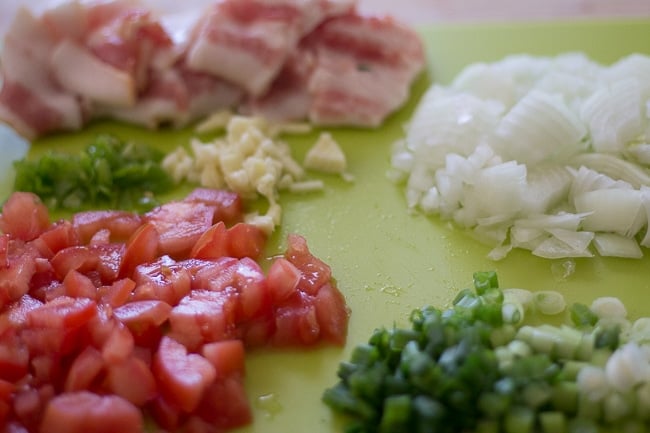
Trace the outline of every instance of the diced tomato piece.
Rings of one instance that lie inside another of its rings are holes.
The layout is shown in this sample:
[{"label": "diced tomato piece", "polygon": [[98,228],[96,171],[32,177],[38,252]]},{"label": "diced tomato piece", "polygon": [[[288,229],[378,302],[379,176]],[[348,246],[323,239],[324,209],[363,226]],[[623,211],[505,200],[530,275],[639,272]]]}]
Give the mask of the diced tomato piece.
[{"label": "diced tomato piece", "polygon": [[306,240],[302,236],[295,234],[288,235],[288,246],[284,257],[297,267],[301,271],[302,277],[299,285],[299,289],[311,295],[315,295],[320,287],[331,281],[331,268],[321,260],[311,254],[308,248]]},{"label": "diced tomato piece", "polygon": [[142,360],[135,357],[130,357],[123,361],[109,364],[106,380],[105,384],[109,391],[124,398],[137,406],[141,406],[154,398],[157,394],[157,386],[156,381],[149,367]]},{"label": "diced tomato piece", "polygon": [[129,300],[136,285],[135,281],[129,278],[124,278],[114,282],[114,283],[109,286],[103,286],[98,288],[98,293],[97,293],[100,303],[114,308],[125,304]]},{"label": "diced tomato piece", "polygon": [[101,373],[105,367],[105,361],[100,352],[95,348],[91,346],[87,346],[73,361],[68,371],[64,384],[64,390],[67,392],[87,390],[91,390],[95,381],[99,378]]},{"label": "diced tomato piece", "polygon": [[168,256],[164,256],[150,263],[143,264],[138,266],[133,274],[133,278],[137,285],[134,294],[134,299],[139,300],[156,299],[161,300],[171,305],[175,305],[185,296],[190,292],[192,279],[189,271]]},{"label": "diced tomato piece", "polygon": [[239,314],[242,319],[247,320],[262,314],[271,307],[269,294],[266,285],[266,278],[259,264],[250,258],[246,257],[240,260],[234,267],[234,285],[239,293],[239,301],[240,307]]},{"label": "diced tomato piece", "polygon": [[336,287],[330,284],[325,284],[319,291],[314,300],[317,318],[321,331],[321,337],[337,345],[343,345],[346,339],[347,333],[349,314],[349,310],[341,293]]},{"label": "diced tomato piece", "polygon": [[49,213],[47,207],[43,204],[38,196],[29,192],[13,192],[4,204],[0,216],[0,231],[13,237],[19,239],[26,241],[30,241],[38,237],[50,226]]},{"label": "diced tomato piece", "polygon": [[80,339],[80,333],[78,329],[38,328],[30,326],[25,329],[21,332],[21,340],[32,356],[38,356],[42,355],[57,356],[70,355],[79,349],[84,343]]},{"label": "diced tomato piece", "polygon": [[115,325],[112,330],[101,349],[102,355],[107,364],[111,364],[122,362],[131,356],[133,352],[135,343],[133,336],[126,326],[125,326],[119,322],[115,322]]},{"label": "diced tomato piece", "polygon": [[179,406],[168,401],[161,395],[158,395],[155,399],[148,404],[147,407],[157,425],[161,428],[167,431],[176,431],[179,425],[181,418],[181,410]]},{"label": "diced tomato piece", "polygon": [[272,335],[275,333],[275,322],[274,311],[270,311],[269,313],[263,316],[257,317],[253,320],[239,324],[239,332],[240,330],[242,340],[247,347],[261,347],[267,345],[271,340]]},{"label": "diced tomato piece", "polygon": [[52,256],[61,250],[69,247],[79,245],[79,240],[70,221],[66,220],[61,220],[51,225],[45,232],[44,232],[39,236],[38,240],[46,246]]},{"label": "diced tomato piece", "polygon": [[9,401],[16,388],[16,384],[14,382],[1,379],[0,380],[0,401]]},{"label": "diced tomato piece", "polygon": [[198,349],[202,343],[234,338],[236,334],[236,315],[238,299],[238,293],[233,289],[217,291],[196,290],[181,300],[179,304],[172,309],[169,319],[171,335],[191,350]]},{"label": "diced tomato piece", "polygon": [[276,304],[288,299],[296,293],[298,285],[301,279],[301,273],[299,269],[289,261],[283,258],[276,258],[267,273],[267,285],[271,298]]},{"label": "diced tomato piece", "polygon": [[216,375],[214,366],[202,356],[194,353],[188,354],[186,348],[180,343],[166,336],[161,341],[158,350],[154,356],[152,370],[158,382],[159,389],[166,400],[177,405],[186,412],[192,412],[199,404],[207,388],[214,382]]},{"label": "diced tomato piece", "polygon": [[89,211],[79,212],[74,215],[72,219],[72,225],[82,244],[88,244],[95,234],[102,230],[108,230],[110,236],[114,242],[127,240],[142,224],[142,219],[140,215],[131,212],[116,210],[101,210],[99,211]]},{"label": "diced tomato piece", "polygon": [[8,258],[8,253],[10,238],[10,234],[0,234],[0,269],[5,268],[9,265]]},{"label": "diced tomato piece", "polygon": [[230,256],[238,258],[248,257],[257,260],[262,256],[266,245],[267,237],[263,231],[257,227],[250,224],[242,223],[238,223],[228,230],[228,251]]},{"label": "diced tomato piece", "polygon": [[71,353],[85,345],[85,340],[81,338],[83,327],[96,316],[97,310],[95,302],[87,298],[72,298],[65,296],[60,296],[35,309],[28,311],[26,317],[26,327],[21,332],[22,339],[32,354],[55,354],[63,356]]},{"label": "diced tomato piece", "polygon": [[106,229],[101,229],[95,233],[89,241],[87,245],[93,246],[102,245],[106,245],[111,243],[111,235],[110,230]]},{"label": "diced tomato piece", "polygon": [[256,227],[252,225],[244,223],[238,223],[229,229],[227,229],[224,223],[220,221],[215,224],[202,234],[190,252],[190,257],[202,259],[214,259],[227,256],[238,258],[242,258],[247,257],[257,259],[262,255],[266,244],[266,234]]},{"label": "diced tomato piece", "polygon": [[298,346],[314,344],[320,339],[320,326],[318,322],[315,306],[309,296],[299,293],[288,302],[276,309],[275,316],[275,320],[276,330],[272,338],[272,343],[277,346]]},{"label": "diced tomato piece", "polygon": [[96,269],[99,273],[101,279],[104,284],[110,284],[114,282],[118,279],[120,269],[126,249],[125,244],[119,243],[111,243],[107,244],[94,244],[89,246],[90,251],[94,252],[98,256],[99,262]]},{"label": "diced tomato piece", "polygon": [[214,342],[205,344],[201,349],[201,353],[215,368],[217,378],[223,378],[231,376],[243,377],[245,372],[245,350],[243,342],[237,339]]},{"label": "diced tomato piece", "polygon": [[37,308],[31,310],[27,312],[26,317],[27,325],[38,328],[70,329],[82,327],[97,314],[97,307],[95,301],[85,298],[76,299],[65,296],[61,296]]},{"label": "diced tomato piece", "polygon": [[194,245],[205,231],[211,228],[214,214],[214,208],[201,203],[183,202],[171,202],[156,208],[144,215],[145,220],[156,228],[160,235],[160,252],[174,257],[187,257]]},{"label": "diced tomato piece", "polygon": [[30,281],[30,292],[39,290],[45,286],[48,286],[54,283],[58,283],[59,281],[49,260],[41,257],[34,258],[35,272]]},{"label": "diced tomato piece", "polygon": [[243,217],[243,205],[240,195],[232,191],[224,190],[201,188],[197,188],[190,193],[184,200],[190,202],[199,202],[215,208],[213,223],[223,221],[226,225],[240,221]]},{"label": "diced tomato piece", "polygon": [[16,338],[4,338],[0,343],[0,379],[14,382],[22,378],[28,372],[29,358],[29,350]]},{"label": "diced tomato piece", "polygon": [[8,421],[9,416],[11,412],[11,407],[10,402],[0,400],[0,422],[4,427],[4,433],[30,433],[27,429],[19,423],[15,421]]},{"label": "diced tomato piece", "polygon": [[26,426],[22,425],[21,423],[16,420],[11,420],[5,425],[4,432],[7,433],[30,433]]},{"label": "diced tomato piece", "polygon": [[239,260],[229,257],[224,257],[214,260],[203,260],[199,261],[195,260],[187,261],[181,263],[185,268],[189,267],[190,271],[194,276],[192,283],[192,289],[219,291],[224,290],[234,284],[234,274]]},{"label": "diced tomato piece", "polygon": [[162,336],[161,325],[167,321],[170,315],[172,307],[168,304],[159,300],[144,300],[140,301],[133,301],[115,309],[113,313],[118,320],[126,325],[131,332],[136,343],[143,346],[151,347],[159,341]]},{"label": "diced tomato piece", "polygon": [[30,372],[33,383],[44,384],[56,384],[58,388],[62,383],[63,374],[62,357],[56,352],[51,353],[42,353],[31,357],[30,364]]},{"label": "diced tomato piece", "polygon": [[115,327],[119,325],[118,321],[113,316],[113,311],[112,307],[98,303],[97,310],[97,314],[91,319],[86,327],[87,337],[89,343],[100,350],[106,343],[112,334]]},{"label": "diced tomato piece", "polygon": [[84,275],[74,270],[70,270],[62,281],[65,288],[66,295],[74,298],[78,298],[82,297],[91,299],[95,299],[97,294],[97,290],[91,279]]},{"label": "diced tomato piece", "polygon": [[231,376],[226,378],[215,381],[207,390],[197,411],[198,415],[204,420],[217,427],[218,431],[240,427],[249,424],[252,420],[252,413],[242,381],[237,377]]},{"label": "diced tomato piece", "polygon": [[120,278],[131,277],[136,267],[141,264],[151,262],[157,258],[160,244],[160,236],[155,226],[149,223],[145,223],[132,235],[126,245],[126,249],[121,262],[118,274]]},{"label": "diced tomato piece", "polygon": [[144,300],[131,302],[115,309],[113,315],[133,331],[137,332],[150,326],[159,326],[168,319],[172,308],[169,304],[159,300]]},{"label": "diced tomato piece", "polygon": [[220,221],[212,226],[202,234],[194,245],[189,255],[191,258],[204,259],[209,260],[229,256],[229,250],[228,231],[224,223]]},{"label": "diced tomato piece", "polygon": [[13,411],[16,416],[28,429],[30,428],[37,427],[32,425],[37,420],[41,418],[41,413],[44,407],[44,402],[41,401],[41,397],[38,389],[29,387],[27,388],[19,389],[13,397]]},{"label": "diced tomato piece", "polygon": [[81,273],[85,274],[97,268],[99,264],[99,257],[96,252],[85,246],[72,246],[61,250],[55,254],[51,261],[55,274],[60,280],[64,279],[68,272],[75,270]]},{"label": "diced tomato piece", "polygon": [[185,419],[180,429],[182,431],[185,433],[220,433],[220,430],[214,425],[205,420],[199,416],[195,415],[191,415]]},{"label": "diced tomato piece", "polygon": [[113,395],[102,396],[86,391],[64,393],[53,398],[47,406],[40,427],[40,433],[113,433],[117,432],[124,433],[141,433],[145,427],[141,411],[131,403],[121,397]]},{"label": "diced tomato piece", "polygon": [[13,329],[20,329],[26,325],[28,312],[42,306],[43,302],[39,301],[28,294],[25,294],[16,302],[11,305],[8,311],[8,319]]},{"label": "diced tomato piece", "polygon": [[10,250],[8,260],[9,265],[5,268],[0,268],[0,307],[2,307],[11,301],[18,299],[29,291],[31,280],[36,272],[36,261],[38,254],[36,250],[31,248],[29,244],[25,245],[21,243],[17,246],[17,241],[10,241]]}]

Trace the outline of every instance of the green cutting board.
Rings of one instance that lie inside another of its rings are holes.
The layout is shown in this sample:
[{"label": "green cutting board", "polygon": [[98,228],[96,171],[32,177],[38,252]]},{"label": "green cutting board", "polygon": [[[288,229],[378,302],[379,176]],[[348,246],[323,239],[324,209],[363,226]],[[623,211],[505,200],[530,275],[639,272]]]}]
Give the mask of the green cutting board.
[{"label": "green cutting board", "polygon": [[[432,80],[446,84],[467,64],[479,61],[495,61],[509,54],[552,55],[568,51],[583,51],[596,60],[607,63],[634,52],[650,53],[650,20],[431,26],[421,30],[426,43],[429,66],[427,71],[414,86],[414,95],[409,104],[378,130],[338,129],[330,130],[348,155],[349,170],[357,179],[352,184],[333,176],[321,176],[326,186],[323,192],[300,195],[283,195],[281,201],[284,211],[283,223],[272,239],[268,255],[282,252],[287,233],[294,232],[305,236],[312,252],[331,265],[335,277],[352,310],[347,347],[341,349],[328,347],[311,350],[253,351],[247,358],[247,386],[256,421],[242,432],[286,433],[301,432],[322,433],[340,430],[337,422],[320,400],[323,389],[336,383],[337,364],[347,358],[353,346],[367,340],[374,328],[406,324],[410,311],[427,304],[445,307],[459,289],[470,286],[473,271],[497,270],[502,287],[560,290],[569,301],[589,302],[597,296],[617,295],[626,303],[632,316],[650,315],[650,257],[639,260],[591,258],[574,260],[575,272],[565,276],[566,261],[541,259],[523,251],[515,251],[500,263],[486,259],[489,249],[443,221],[411,213],[407,210],[403,190],[386,179],[391,143],[402,135],[403,126],[416,106],[417,100]],[[187,143],[192,134],[189,130],[152,132],[108,122],[93,124],[81,133],[56,135],[32,144],[31,156],[49,149],[77,151],[97,133],[108,132],[170,149]],[[301,160],[318,131],[311,135],[291,139],[296,159]]]}]

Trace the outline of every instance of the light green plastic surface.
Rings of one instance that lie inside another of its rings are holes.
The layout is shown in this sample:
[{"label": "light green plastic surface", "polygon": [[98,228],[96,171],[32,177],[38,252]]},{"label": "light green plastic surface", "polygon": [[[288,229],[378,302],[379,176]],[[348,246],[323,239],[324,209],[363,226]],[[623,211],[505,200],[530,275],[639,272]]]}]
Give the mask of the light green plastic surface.
[{"label": "light green plastic surface", "polygon": [[[283,195],[284,224],[272,240],[268,253],[272,255],[282,251],[287,233],[295,232],[305,236],[313,253],[331,265],[334,275],[352,311],[346,348],[321,348],[311,351],[255,351],[247,357],[247,386],[255,418],[254,424],[241,432],[287,433],[292,432],[332,432],[341,430],[327,408],[320,401],[322,391],[335,383],[338,362],[347,358],[353,345],[367,340],[374,328],[406,323],[411,310],[427,304],[445,306],[458,290],[470,285],[473,271],[496,269],[502,286],[560,290],[570,301],[590,302],[596,296],[615,295],[624,301],[632,316],[650,315],[650,253],[642,260],[592,258],[575,260],[575,273],[563,279],[564,260],[551,261],[534,257],[528,252],[513,252],[505,260],[495,263],[485,258],[489,249],[440,220],[408,214],[402,189],[386,180],[391,143],[401,135],[402,127],[431,78],[423,76],[415,86],[412,101],[378,130],[331,130],[348,155],[349,170],[357,180],[350,184],[335,177],[324,176],[326,187],[325,192],[306,195]],[[431,77],[441,83],[448,83],[463,66],[476,61],[495,61],[508,54],[521,53],[551,55],[567,51],[584,51],[594,59],[607,63],[634,52],[650,53],[650,21],[538,23],[476,25],[444,25],[422,29],[426,43]],[[109,132],[169,148],[186,143],[191,135],[189,131],[154,133],[112,123],[98,123],[79,134],[54,136],[34,143],[32,155],[49,148],[77,150],[98,132]],[[301,160],[313,135],[292,140],[296,157]]]}]

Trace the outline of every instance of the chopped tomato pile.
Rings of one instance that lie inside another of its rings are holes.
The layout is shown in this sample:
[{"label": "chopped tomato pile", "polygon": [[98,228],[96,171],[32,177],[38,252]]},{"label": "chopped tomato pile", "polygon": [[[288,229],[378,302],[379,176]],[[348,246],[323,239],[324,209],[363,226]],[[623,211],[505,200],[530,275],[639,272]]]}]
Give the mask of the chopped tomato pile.
[{"label": "chopped tomato pile", "polygon": [[348,311],[345,300],[333,282],[329,266],[311,254],[303,237],[289,234],[285,255],[275,258],[266,272],[259,264],[267,238],[258,228],[242,223],[242,204],[238,194],[198,188],[182,200],[167,203],[143,215],[114,210],[81,212],[69,219],[51,223],[47,207],[32,193],[16,192],[5,202],[0,219],[0,419],[6,431],[52,433],[142,432],[150,419],[163,431],[218,432],[251,423],[252,415],[243,384],[245,348],[265,346],[312,346],[320,342],[342,345],[346,338]]}]

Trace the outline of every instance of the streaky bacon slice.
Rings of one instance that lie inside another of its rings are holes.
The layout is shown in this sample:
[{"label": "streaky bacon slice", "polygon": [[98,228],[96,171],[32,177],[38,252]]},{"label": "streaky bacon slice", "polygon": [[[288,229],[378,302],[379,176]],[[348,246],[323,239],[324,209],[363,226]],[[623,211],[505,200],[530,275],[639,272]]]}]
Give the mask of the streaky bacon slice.
[{"label": "streaky bacon slice", "polygon": [[300,120],[308,118],[312,101],[308,88],[310,79],[316,65],[316,58],[313,52],[300,45],[291,55],[267,92],[262,96],[255,98],[249,98],[241,105],[240,110],[244,113],[260,116],[272,121]]},{"label": "streaky bacon slice", "polygon": [[77,130],[83,125],[84,115],[81,104],[75,96],[68,93],[53,80],[49,73],[49,55],[54,45],[49,33],[27,9],[22,8],[18,12],[7,32],[0,58],[0,65],[2,76],[2,87],[0,91],[0,119],[10,125],[19,133],[27,138],[31,138],[57,130]]},{"label": "streaky bacon slice", "polygon": [[276,120],[308,120],[317,125],[343,125],[375,127],[406,101],[411,83],[424,66],[424,52],[421,41],[415,32],[387,17],[367,17],[356,12],[354,0],[218,0],[189,29],[187,39],[172,40],[172,29],[165,29],[161,20],[135,0],[71,0],[46,11],[38,18],[23,8],[16,16],[6,36],[0,59],[0,119],[29,139],[54,131],[79,129],[91,118],[112,118],[155,129],[163,125],[182,127],[215,111],[230,108]]},{"label": "streaky bacon slice", "polygon": [[132,75],[109,64],[104,62],[85,47],[69,39],[65,39],[54,48],[51,59],[52,72],[60,84],[69,91],[95,103],[119,107],[126,107],[134,105],[136,101],[136,94],[135,81]]},{"label": "streaky bacon slice", "polygon": [[125,108],[113,106],[97,107],[95,117],[107,117],[141,125],[151,129],[156,129],[164,125],[170,125],[177,128],[186,126],[190,123],[216,111],[234,107],[242,100],[244,93],[241,88],[212,75],[206,73],[190,70],[182,58],[169,69],[151,69],[148,86],[140,93],[134,106]]},{"label": "streaky bacon slice", "polygon": [[[271,87],[268,93],[249,102],[247,107],[252,113],[271,117],[277,120],[292,120],[306,118],[317,125],[348,125],[374,127],[380,125],[388,115],[401,106],[407,99],[411,83],[424,66],[425,58],[422,43],[415,32],[387,17],[366,17],[354,12],[330,18],[303,39],[298,49],[299,54],[291,58]],[[313,56],[307,68],[304,63],[309,52]]]},{"label": "streaky bacon slice", "polygon": [[[258,96],[264,93],[282,68],[289,55],[297,46],[301,38],[327,17],[346,12],[353,7],[353,1],[343,1],[333,2],[321,0],[226,0],[215,4],[198,24],[188,50],[188,65],[193,69],[210,73],[243,87],[249,94]],[[215,61],[215,59],[227,59],[227,61]]]}]

